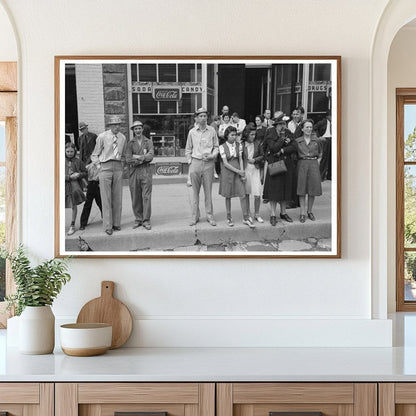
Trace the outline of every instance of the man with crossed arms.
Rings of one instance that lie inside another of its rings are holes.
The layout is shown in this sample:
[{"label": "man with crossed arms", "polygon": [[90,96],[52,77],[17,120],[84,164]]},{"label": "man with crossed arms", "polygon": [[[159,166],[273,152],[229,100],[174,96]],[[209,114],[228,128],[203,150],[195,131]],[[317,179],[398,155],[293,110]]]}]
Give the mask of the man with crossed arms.
[{"label": "man with crossed arms", "polygon": [[109,129],[98,136],[96,140],[96,145],[91,156],[91,161],[99,166],[99,181],[102,204],[103,224],[106,235],[112,235],[114,231],[120,231],[121,216],[122,208],[122,179],[125,156],[126,138],[120,131],[120,127],[121,121],[119,117],[114,116],[108,121]]},{"label": "man with crossed arms", "polygon": [[209,225],[216,226],[216,223],[213,217],[212,190],[212,186],[214,175],[214,162],[218,154],[219,145],[217,134],[214,128],[207,124],[207,110],[204,108],[199,108],[196,113],[196,126],[192,128],[189,132],[186,144],[185,153],[189,166],[190,178],[192,185],[193,196],[192,215],[190,226],[196,225],[199,221],[200,216],[199,203],[199,197],[201,185],[203,185],[205,201],[205,209]]}]

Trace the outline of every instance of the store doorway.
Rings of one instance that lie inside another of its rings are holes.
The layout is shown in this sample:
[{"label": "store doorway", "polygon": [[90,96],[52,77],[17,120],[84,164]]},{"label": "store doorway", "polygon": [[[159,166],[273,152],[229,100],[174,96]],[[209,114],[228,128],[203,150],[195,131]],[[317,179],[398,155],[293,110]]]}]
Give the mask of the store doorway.
[{"label": "store doorway", "polygon": [[254,122],[256,115],[262,114],[268,103],[268,68],[248,67],[243,64],[229,65],[231,64],[221,65],[218,66],[218,107],[219,113],[224,105],[229,106],[231,113],[237,112],[240,117],[245,119],[247,123]]},{"label": "store doorway", "polygon": [[256,115],[262,114],[266,108],[267,104],[267,82],[268,68],[246,68],[245,71],[245,112],[244,117],[247,123],[252,122],[254,123]]}]

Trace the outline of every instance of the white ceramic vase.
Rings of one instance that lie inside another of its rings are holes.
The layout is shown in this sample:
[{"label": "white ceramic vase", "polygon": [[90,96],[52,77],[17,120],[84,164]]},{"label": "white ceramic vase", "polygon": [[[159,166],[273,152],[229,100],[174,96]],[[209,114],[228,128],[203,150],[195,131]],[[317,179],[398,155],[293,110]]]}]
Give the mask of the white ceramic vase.
[{"label": "white ceramic vase", "polygon": [[19,352],[26,354],[48,354],[53,352],[55,339],[55,318],[50,306],[26,306],[21,315],[19,321]]}]

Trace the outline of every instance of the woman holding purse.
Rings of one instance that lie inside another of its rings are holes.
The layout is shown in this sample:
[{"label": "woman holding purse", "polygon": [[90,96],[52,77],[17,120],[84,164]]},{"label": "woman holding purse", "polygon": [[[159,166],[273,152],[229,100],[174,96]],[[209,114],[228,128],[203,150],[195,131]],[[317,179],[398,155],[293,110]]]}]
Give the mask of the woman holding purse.
[{"label": "woman holding purse", "polygon": [[[295,168],[290,154],[297,152],[297,149],[292,139],[291,133],[286,127],[286,117],[282,111],[276,111],[273,119],[274,127],[267,129],[265,137],[265,156],[268,166],[264,186],[263,195],[263,199],[269,200],[270,206],[270,222],[273,227],[277,222],[277,216],[276,212],[277,202],[280,206],[280,218],[288,222],[293,222],[286,210],[287,203],[294,200],[296,196]],[[285,167],[285,172],[276,173],[273,168],[276,162]]]}]

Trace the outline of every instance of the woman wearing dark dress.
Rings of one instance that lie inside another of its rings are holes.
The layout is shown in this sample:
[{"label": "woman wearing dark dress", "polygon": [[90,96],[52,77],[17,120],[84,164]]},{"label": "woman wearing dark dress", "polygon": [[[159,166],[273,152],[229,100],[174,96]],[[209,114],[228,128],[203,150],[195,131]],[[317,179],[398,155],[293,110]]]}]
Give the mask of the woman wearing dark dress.
[{"label": "woman wearing dark dress", "polygon": [[280,111],[275,113],[274,119],[275,124],[274,128],[269,128],[266,133],[265,140],[265,154],[266,160],[269,164],[283,159],[287,168],[287,172],[279,175],[271,176],[267,170],[266,175],[263,193],[263,199],[269,200],[270,204],[270,222],[273,227],[277,222],[276,208],[278,202],[280,205],[280,218],[288,222],[293,222],[286,211],[287,205],[289,201],[293,201],[296,197],[296,180],[295,169],[291,155],[298,150],[291,136],[290,132],[286,127],[285,115]]},{"label": "woman wearing dark dress", "polygon": [[[313,120],[307,119],[302,122],[302,127],[303,135],[295,140],[298,156],[298,170],[297,193],[299,195],[300,207],[300,222],[304,223],[306,219],[306,213],[310,220],[315,221],[315,217],[312,211],[315,197],[322,195],[322,189],[319,165],[322,158],[322,143],[313,132]],[[307,212],[306,212],[306,195],[308,195]]]},{"label": "woman wearing dark dress", "polygon": [[[258,142],[264,154],[265,148],[265,136],[267,129],[264,125],[264,116],[262,115],[258,115],[255,117],[255,121],[256,135],[255,140],[258,141]],[[264,163],[262,163],[260,167],[260,174],[261,184],[265,183],[264,182],[265,177],[264,172]]]}]

